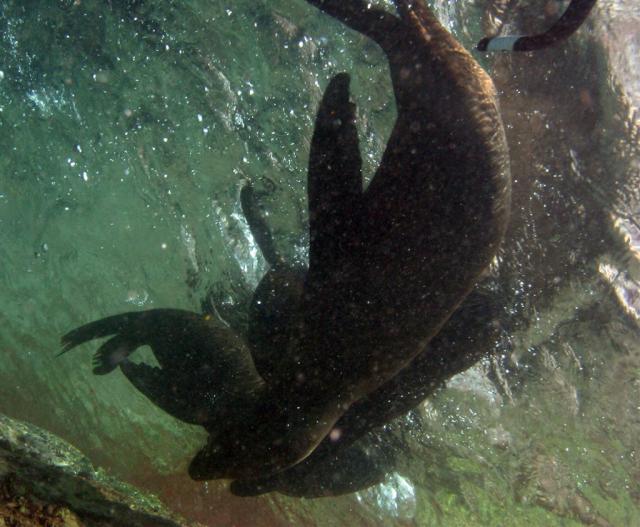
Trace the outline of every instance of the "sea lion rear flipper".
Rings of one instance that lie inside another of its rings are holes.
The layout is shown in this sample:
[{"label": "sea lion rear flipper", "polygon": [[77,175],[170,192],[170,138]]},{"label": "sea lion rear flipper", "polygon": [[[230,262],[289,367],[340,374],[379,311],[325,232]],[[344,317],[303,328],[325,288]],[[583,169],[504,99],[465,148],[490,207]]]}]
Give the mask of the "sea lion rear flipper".
[{"label": "sea lion rear flipper", "polygon": [[201,424],[206,420],[205,409],[205,404],[198,404],[200,399],[197,388],[188,394],[176,393],[183,384],[176,384],[175,380],[161,368],[155,367],[142,363],[137,364],[129,361],[125,361],[120,364],[121,371],[133,385],[137,389],[159,408],[176,418],[189,424]]},{"label": "sea lion rear flipper", "polygon": [[124,361],[139,345],[133,342],[127,335],[117,335],[102,344],[93,357],[93,373],[96,375],[103,375],[108,374]]},{"label": "sea lion rear flipper", "polygon": [[94,339],[100,338],[115,334],[130,326],[133,321],[143,315],[139,312],[129,312],[107,317],[81,326],[67,333],[61,337],[62,350],[58,354],[58,356],[67,352],[79,345]]},{"label": "sea lion rear flipper", "polygon": [[349,76],[344,72],[333,77],[325,91],[317,114],[310,152],[308,176],[308,189],[310,236],[310,259],[309,280],[313,283],[341,271],[347,257],[351,255],[361,215],[362,190],[361,161],[355,118],[355,105],[349,101]]}]

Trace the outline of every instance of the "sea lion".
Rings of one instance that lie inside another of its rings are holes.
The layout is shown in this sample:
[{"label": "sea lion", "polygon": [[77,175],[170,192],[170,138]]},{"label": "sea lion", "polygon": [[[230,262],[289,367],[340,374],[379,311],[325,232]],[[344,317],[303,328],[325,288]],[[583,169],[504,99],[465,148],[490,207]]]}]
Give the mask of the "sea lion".
[{"label": "sea lion", "polygon": [[[239,375],[248,375],[243,397],[225,397],[219,403],[234,403],[226,418],[207,421],[209,442],[193,460],[188,471],[194,479],[232,478],[247,479],[268,476],[297,463],[309,455],[353,404],[380,388],[409,364],[425,347],[467,295],[495,255],[507,223],[510,186],[506,145],[492,82],[471,57],[442,26],[422,2],[395,1],[399,17],[377,9],[367,9],[366,2],[310,1],[317,6],[378,42],[388,56],[399,115],[377,172],[368,188],[363,192],[353,106],[348,101],[348,75],[336,75],[327,88],[318,114],[309,165],[310,264],[300,299],[300,316],[275,364],[263,378],[248,367],[246,350],[238,345],[245,369],[230,375],[229,387]],[[63,337],[67,349],[117,326],[101,329],[100,322],[76,330],[82,338]],[[189,333],[177,330],[167,337],[179,349],[191,349]],[[151,340],[154,329],[148,325],[140,336],[132,329],[120,328],[116,339],[130,333]],[[198,342],[207,330],[194,325]]]},{"label": "sea lion", "polygon": [[[357,440],[396,417],[406,413],[434,392],[443,381],[470,367],[491,350],[499,339],[498,328],[495,323],[499,316],[499,294],[493,288],[479,287],[472,292],[421,354],[387,383],[374,392],[355,402],[336,424],[330,437],[325,438],[309,457],[290,468],[269,477],[231,482],[231,492],[241,496],[252,496],[273,491],[295,496],[311,497],[325,495],[336,495],[357,491],[380,480],[388,464],[380,466],[378,460],[366,464],[359,460],[363,453]],[[573,3],[559,22],[542,39],[522,40],[520,50],[542,48],[533,46],[536,42],[546,47],[567,37],[583,23],[594,2],[578,2]]]},{"label": "sea lion", "polygon": [[[309,156],[310,262],[302,293],[300,329],[278,359],[273,386],[280,400],[296,415],[284,420],[290,429],[282,430],[275,454],[284,456],[266,470],[280,471],[298,454],[298,462],[311,452],[350,406],[387,383],[424,349],[475,284],[495,254],[507,224],[510,186],[506,144],[492,82],[468,53],[450,35],[422,2],[395,1],[399,17],[378,9],[368,9],[366,2],[313,1],[309,2],[377,41],[388,56],[399,115],[381,162],[369,187],[363,192],[355,126],[345,126],[345,118],[328,119],[329,127],[315,127],[329,146]],[[197,478],[216,477],[235,451],[212,440],[191,463],[191,475]],[[348,96],[346,75],[334,78],[324,97]],[[256,451],[249,452],[249,443],[244,439],[238,443],[252,459],[238,460],[228,476],[257,461]]]},{"label": "sea lion", "polygon": [[568,7],[555,24],[545,32],[534,35],[523,36],[519,35],[488,37],[484,38],[478,42],[477,47],[478,51],[532,51],[542,49],[553,45],[566,39],[581,27],[598,0],[572,0]]},{"label": "sea lion", "polygon": [[[243,497],[274,491],[296,496],[335,495],[359,490],[380,476],[379,467],[374,464],[350,463],[362,453],[355,442],[373,430],[406,413],[434,392],[446,379],[469,368],[494,347],[499,338],[495,322],[499,315],[498,294],[493,288],[476,288],[466,299],[424,351],[387,383],[367,396],[355,402],[336,424],[330,438],[325,438],[309,457],[292,467],[273,476],[258,479],[232,482],[230,491]],[[582,24],[594,3],[574,1],[560,21],[542,38],[526,37],[518,49],[540,49],[565,39]],[[365,471],[365,476],[354,477],[354,470]]]}]

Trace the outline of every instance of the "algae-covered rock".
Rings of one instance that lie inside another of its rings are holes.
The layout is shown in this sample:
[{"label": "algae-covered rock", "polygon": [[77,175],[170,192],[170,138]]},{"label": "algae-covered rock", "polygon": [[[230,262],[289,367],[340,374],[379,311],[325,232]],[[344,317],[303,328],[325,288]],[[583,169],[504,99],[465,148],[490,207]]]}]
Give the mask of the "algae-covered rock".
[{"label": "algae-covered rock", "polygon": [[95,526],[144,526],[173,527],[193,525],[172,514],[153,496],[144,494],[131,485],[125,484],[93,467],[89,460],[76,448],[54,435],[31,424],[15,420],[0,414],[0,525]]},{"label": "algae-covered rock", "polygon": [[522,503],[536,504],[562,517],[570,517],[578,520],[585,525],[595,525],[599,527],[610,527],[611,525],[606,519],[599,515],[590,501],[576,486],[565,467],[555,457],[538,453],[523,462],[520,474],[515,485],[516,500]]}]

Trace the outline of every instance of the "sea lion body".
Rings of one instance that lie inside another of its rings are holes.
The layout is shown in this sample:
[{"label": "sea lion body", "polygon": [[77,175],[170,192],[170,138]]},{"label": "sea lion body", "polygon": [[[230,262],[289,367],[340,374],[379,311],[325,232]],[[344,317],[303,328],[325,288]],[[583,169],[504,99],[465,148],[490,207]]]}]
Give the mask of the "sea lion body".
[{"label": "sea lion body", "polygon": [[[112,336],[98,351],[95,371],[101,375],[118,366],[132,383],[154,403],[181,420],[205,426],[211,433],[208,444],[192,464],[191,474],[199,479],[222,476],[238,478],[231,490],[244,496],[275,490],[294,495],[313,496],[351,492],[381,480],[392,458],[385,459],[382,467],[353,443],[365,434],[415,406],[443,380],[473,364],[484,347],[491,316],[485,301],[474,294],[464,297],[494,252],[505,225],[509,194],[504,140],[491,83],[421,3],[395,2],[401,17],[366,7],[364,2],[309,1],[380,43],[389,58],[399,116],[380,167],[369,189],[363,191],[353,106],[348,102],[348,77],[338,75],[327,90],[316,121],[309,170],[311,265],[309,271],[288,267],[277,254],[265,222],[256,215],[254,206],[243,198],[243,210],[270,268],[253,295],[246,339],[206,316],[178,310],[157,310],[119,315],[83,326],[63,337],[64,351],[97,337]],[[576,30],[595,0],[573,0],[563,18],[541,39],[525,37],[527,45],[549,45]],[[138,346],[150,344],[161,368],[128,362],[127,357]],[[460,333],[481,335],[480,339],[459,340]]]}]

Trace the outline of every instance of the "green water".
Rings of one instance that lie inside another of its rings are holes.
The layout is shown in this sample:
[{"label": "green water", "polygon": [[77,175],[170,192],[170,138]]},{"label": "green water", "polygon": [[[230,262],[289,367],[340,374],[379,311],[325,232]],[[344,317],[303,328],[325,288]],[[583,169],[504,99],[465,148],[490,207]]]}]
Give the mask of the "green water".
[{"label": "green water", "polygon": [[[335,72],[350,72],[366,175],[375,170],[395,115],[384,57],[372,43],[319,13],[301,0],[258,2],[60,1],[52,2],[0,0],[0,353],[0,412],[37,424],[72,442],[107,471],[152,491],[185,516],[213,525],[640,525],[640,454],[636,451],[640,422],[640,348],[638,337],[638,164],[635,77],[612,57],[621,50],[606,30],[626,9],[640,20],[630,3],[604,3],[587,29],[568,46],[533,57],[483,60],[498,85],[513,160],[514,216],[493,284],[500,293],[502,338],[495,346],[495,354],[455,380],[408,417],[391,425],[388,434],[399,442],[397,466],[385,485],[344,497],[300,501],[274,494],[254,499],[232,498],[223,482],[190,483],[184,471],[206,437],[201,429],[180,423],[150,404],[119,372],[99,378],[91,373],[92,344],[56,359],[60,335],[88,321],[135,308],[172,307],[200,310],[213,300],[240,309],[266,268],[240,214],[238,191],[247,179],[259,190],[279,247],[292,260],[306,260],[306,166],[315,112],[324,87]],[[437,12],[468,48],[480,35],[481,6],[437,3]]]}]

